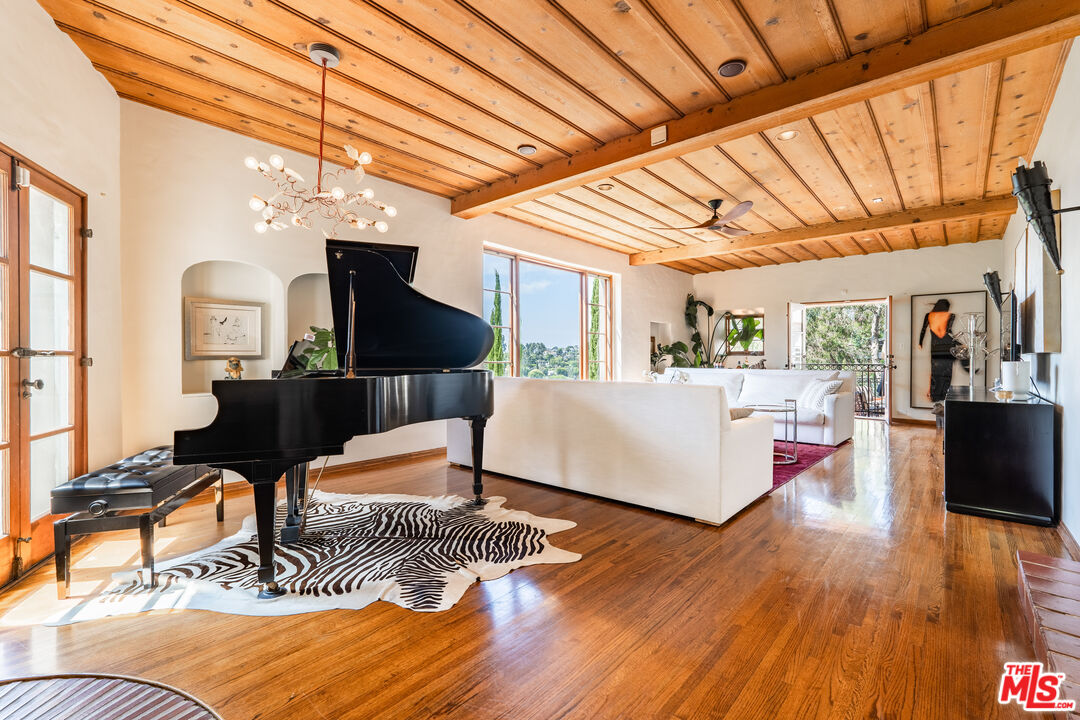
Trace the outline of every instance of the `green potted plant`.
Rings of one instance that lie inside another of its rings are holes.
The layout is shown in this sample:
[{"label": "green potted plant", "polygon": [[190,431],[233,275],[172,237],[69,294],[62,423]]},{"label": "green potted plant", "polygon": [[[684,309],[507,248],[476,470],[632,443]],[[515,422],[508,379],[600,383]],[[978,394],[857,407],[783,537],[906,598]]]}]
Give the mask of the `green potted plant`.
[{"label": "green potted plant", "polygon": [[335,370],[339,368],[336,346],[336,339],[333,329],[322,328],[311,326],[310,329],[312,337],[308,338],[313,344],[301,353],[306,359],[306,370]]}]

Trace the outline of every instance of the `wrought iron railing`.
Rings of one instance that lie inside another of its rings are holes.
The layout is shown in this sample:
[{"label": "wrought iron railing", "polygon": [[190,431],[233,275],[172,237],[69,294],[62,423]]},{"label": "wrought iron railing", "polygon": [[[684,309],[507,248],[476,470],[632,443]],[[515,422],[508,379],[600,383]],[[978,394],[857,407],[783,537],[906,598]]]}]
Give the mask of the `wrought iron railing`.
[{"label": "wrought iron railing", "polygon": [[890,362],[884,363],[803,363],[790,366],[794,369],[817,370],[835,370],[850,371],[854,373],[854,401],[856,417],[871,418],[884,418],[888,407],[886,394],[888,390],[887,371],[896,367]]}]

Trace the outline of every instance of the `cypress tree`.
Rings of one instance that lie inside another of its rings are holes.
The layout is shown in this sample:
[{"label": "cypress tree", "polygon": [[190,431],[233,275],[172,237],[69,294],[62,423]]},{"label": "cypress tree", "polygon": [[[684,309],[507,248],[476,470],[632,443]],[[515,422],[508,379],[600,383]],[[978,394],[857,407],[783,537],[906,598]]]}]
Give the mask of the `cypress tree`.
[{"label": "cypress tree", "polygon": [[598,332],[600,325],[600,278],[593,278],[593,283],[590,310],[589,343],[588,362],[589,360],[588,375],[589,380],[598,380],[600,375],[599,354],[599,337]]},{"label": "cypress tree", "polygon": [[[488,362],[501,362],[506,360],[506,355],[502,325],[502,303],[501,282],[499,272],[495,270],[495,289],[493,306],[488,323],[494,328],[494,343],[487,358]],[[506,370],[506,366],[502,364],[489,366],[497,375],[502,376]]]}]

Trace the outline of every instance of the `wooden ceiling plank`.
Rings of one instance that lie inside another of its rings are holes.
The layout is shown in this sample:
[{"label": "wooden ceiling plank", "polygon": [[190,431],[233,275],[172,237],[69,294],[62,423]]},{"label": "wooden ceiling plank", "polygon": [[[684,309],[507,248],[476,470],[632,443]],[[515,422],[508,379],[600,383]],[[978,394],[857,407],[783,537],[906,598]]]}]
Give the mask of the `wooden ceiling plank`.
[{"label": "wooden ceiling plank", "polygon": [[937,149],[933,134],[927,132],[933,128],[932,109],[926,95],[918,85],[869,100],[874,114],[880,124],[880,131],[897,180],[905,207],[924,207],[937,205],[940,188],[936,158]]},{"label": "wooden ceiling plank", "polygon": [[1061,45],[1042,48],[1007,58],[1005,62],[1000,100],[997,108],[986,193],[993,194],[1011,192],[1011,174],[1017,163],[1017,157],[1024,156],[1028,162],[1042,126],[1042,119],[1054,94],[1065,56]]},{"label": "wooden ceiling plank", "polygon": [[579,127],[588,128],[590,134],[603,142],[642,128],[622,112],[591,92],[577,81],[561,72],[544,58],[467,7],[447,0],[368,0],[370,4],[411,30],[440,45],[474,67],[543,105],[550,111]]},{"label": "wooden ceiling plank", "polygon": [[[359,87],[364,87],[420,115],[430,115],[454,124],[459,130],[485,139],[511,155],[523,138],[523,131],[492,112],[437,89],[429,81],[404,71],[380,58],[362,51],[354,44],[338,41],[335,34],[319,27],[308,27],[301,37],[294,37],[291,27],[273,26],[276,40],[252,31],[208,10],[177,0],[106,0],[111,6],[132,17],[198,43],[238,57],[256,45],[287,59],[300,60],[314,78],[319,76],[319,69],[307,59],[306,42],[315,40],[337,42],[345,56],[344,60],[330,75],[344,77]],[[565,152],[536,139],[537,153],[531,161],[520,157],[520,169],[564,157]],[[294,19],[292,25],[305,27],[309,24],[288,13]],[[277,9],[268,18],[279,18],[284,11]],[[226,16],[232,15],[233,6],[226,6]]]},{"label": "wooden ceiling plank", "polygon": [[918,36],[871,50],[856,57],[819,68],[800,77],[744,95],[722,105],[708,107],[667,124],[668,143],[651,148],[650,132],[636,133],[556,163],[552,163],[455,198],[451,211],[459,217],[471,217],[533,197],[549,194],[602,177],[742,137],[861,100],[893,92],[1004,57],[1067,40],[1080,33],[1080,8],[1074,3],[1058,3],[1047,0],[1018,0],[930,30]]},{"label": "wooden ceiling plank", "polygon": [[557,0],[551,3],[636,75],[665,98],[681,115],[728,99],[714,73],[706,72],[699,61],[672,35],[669,26],[653,13],[647,2],[642,0],[631,3],[600,3],[595,0]]},{"label": "wooden ceiling plank", "polygon": [[406,28],[365,4],[350,2],[335,3],[331,9],[323,0],[249,0],[240,4],[234,0],[199,0],[200,6],[248,30],[288,48],[297,42],[324,40],[339,47],[344,56],[339,69],[346,73],[350,67],[363,75],[378,72],[402,81],[406,78],[423,85],[426,101],[437,108],[446,99],[455,98],[489,114],[489,118],[517,128],[521,142],[534,141],[543,143],[568,155],[594,146],[601,141],[585,129],[562,118],[518,91],[419,35],[409,33]]},{"label": "wooden ceiling plank", "polygon": [[760,134],[756,134],[725,143],[718,148],[737,168],[778,201],[796,217],[800,224],[809,225],[836,219],[819,198]]},{"label": "wooden ceiling plank", "polygon": [[881,2],[877,0],[840,0],[835,7],[839,24],[843,30],[843,38],[851,53],[858,53],[922,32],[925,28],[912,30],[908,14],[916,9],[909,5],[919,6],[917,0],[896,0],[892,2]]},{"label": "wooden ceiling plank", "polygon": [[592,204],[591,199],[587,201],[568,195],[572,190],[538,199],[538,201],[590,222],[607,227],[619,234],[634,238],[643,243],[656,248],[680,247],[680,244],[658,233],[646,229],[626,220],[619,214],[620,208],[610,206],[606,209],[601,209]]},{"label": "wooden ceiling plank", "polygon": [[926,23],[930,26],[942,24],[972,13],[977,12],[998,3],[1000,0],[965,0],[961,2],[954,0],[920,0],[925,10]]},{"label": "wooden ceiling plank", "polygon": [[510,208],[498,214],[511,219],[541,229],[558,234],[608,250],[625,254],[634,251],[631,247],[613,242],[606,238],[584,232],[579,229],[556,221],[544,216],[529,212],[520,208]]},{"label": "wooden ceiling plank", "polygon": [[[847,219],[866,216],[870,214],[855,190],[854,184],[825,141],[824,137],[812,119],[806,119],[761,133],[772,152],[777,154],[828,214],[837,219]],[[780,139],[780,132],[793,131],[799,134],[794,138],[787,140]]]},{"label": "wooden ceiling plank", "polygon": [[[814,116],[811,123],[818,130],[835,162],[843,170],[859,200],[859,205],[870,214],[882,214],[899,211],[903,208],[887,156],[878,136],[874,121],[865,103],[857,103]],[[880,198],[880,202],[874,202],[875,198]]]},{"label": "wooden ceiling plank", "polygon": [[641,252],[656,247],[652,244],[644,242],[635,237],[623,234],[604,224],[591,221],[574,212],[569,212],[548,202],[550,197],[522,204],[518,207],[534,214],[549,218],[566,226],[576,228],[592,235],[602,237],[610,241],[629,248],[628,253]]},{"label": "wooden ceiling plank", "polygon": [[[160,23],[148,24],[137,18],[79,0],[42,0],[42,4],[66,32],[73,29],[227,84],[237,75],[272,84],[295,94],[289,101],[317,108],[320,84],[319,71],[310,61],[298,55],[288,54],[238,35],[222,31],[207,34],[206,39],[218,41],[217,47],[210,47],[170,32]],[[365,130],[373,124],[372,118],[407,137],[416,137],[462,155],[471,163],[488,167],[493,172],[509,174],[525,167],[522,157],[479,136],[392,100],[346,77],[331,72],[327,79],[328,103],[354,110],[357,120],[352,123]],[[189,19],[171,14],[169,26],[189,32],[195,28]],[[478,168],[472,174],[482,177],[486,172]]]},{"label": "wooden ceiling plank", "polygon": [[753,249],[778,246],[815,239],[840,239],[889,229],[914,228],[929,224],[939,224],[946,221],[1010,215],[1016,211],[1016,200],[1010,196],[985,199],[975,199],[943,206],[921,208],[868,218],[833,222],[807,227],[783,230],[737,238],[727,238],[710,243],[654,251],[631,256],[631,264],[637,265],[742,251]]},{"label": "wooden ceiling plank", "polygon": [[832,244],[825,240],[808,240],[800,244],[810,249],[821,259],[829,259],[843,256]]},{"label": "wooden ceiling plank", "polygon": [[732,5],[729,0],[718,0],[706,3],[696,2],[691,6],[684,0],[648,0],[653,12],[659,15],[707,70],[715,72],[721,64],[732,58],[745,58],[748,62],[747,69],[737,77],[721,79],[724,91],[732,98],[767,85],[778,83],[786,79],[776,66],[757,35],[756,31]]},{"label": "wooden ceiling plank", "polygon": [[786,76],[791,78],[828,64],[838,59],[820,22],[811,2],[762,2],[755,0],[735,0],[760,34],[762,39]]},{"label": "wooden ceiling plank", "polygon": [[[317,127],[309,127],[307,133],[299,122],[296,128],[284,127],[262,119],[264,107],[245,98],[223,98],[224,102],[206,101],[101,65],[94,65],[119,93],[137,97],[145,104],[150,104],[169,111],[179,111],[189,116],[206,117],[218,126],[239,130],[273,142],[272,138],[288,138],[287,145],[300,148],[308,155],[317,155]],[[448,190],[461,192],[460,179],[435,170],[431,165],[390,149],[370,144],[369,149],[373,157],[373,164],[368,167],[368,172],[390,178],[396,171],[413,178],[427,178],[431,183],[442,187],[443,195]],[[339,137],[337,133],[328,133],[325,155],[331,161],[344,166],[352,165],[341,146],[351,137]]]},{"label": "wooden ceiling plank", "polygon": [[566,76],[573,78],[590,92],[642,127],[677,116],[677,111],[653,88],[632,73],[587,33],[544,0],[467,0],[466,4],[472,11],[529,47],[535,53],[543,57]]},{"label": "wooden ceiling plank", "polygon": [[981,102],[983,113],[980,119],[979,136],[976,159],[976,180],[978,184],[978,190],[982,196],[986,196],[992,162],[992,158],[996,113],[1001,101],[1005,63],[1005,60],[988,63]]},{"label": "wooden ceiling plank", "polygon": [[[318,137],[318,98],[292,92],[266,78],[248,77],[242,72],[231,73],[233,84],[227,85],[185,69],[173,66],[72,29],[69,34],[81,50],[93,63],[114,69],[123,68],[123,74],[154,82],[158,86],[180,89],[188,96],[211,99],[224,107],[230,107],[239,102],[250,109],[256,106],[263,108],[259,117],[270,117],[290,128],[305,130],[313,139]],[[342,144],[348,142],[363,149],[373,145],[395,150],[460,177],[462,187],[476,186],[495,176],[492,169],[469,160],[450,150],[436,146],[422,139],[409,137],[377,123],[365,123],[362,131],[352,118],[354,114],[335,103],[327,103],[327,131]],[[471,172],[483,173],[479,178]]]},{"label": "wooden ceiling plank", "polygon": [[880,233],[891,248],[895,251],[910,250],[917,249],[913,236],[909,229],[903,229],[901,230],[885,230]]},{"label": "wooden ceiling plank", "polygon": [[917,241],[918,247],[920,248],[945,246],[947,243],[944,231],[944,226],[940,222],[923,226],[918,226],[910,228]]},{"label": "wooden ceiling plank", "polygon": [[[584,186],[563,191],[560,195],[572,198],[596,209],[612,215],[624,221],[661,236],[679,245],[698,243],[715,239],[715,233],[704,229],[688,231],[673,229],[699,222],[682,217],[619,181],[613,179],[611,190],[601,191],[589,186]],[[663,220],[659,218],[664,216],[669,220]]]},{"label": "wooden ceiling plank", "polygon": [[673,160],[666,161],[650,166],[655,173],[689,188],[695,188],[695,192],[711,190],[712,194],[698,195],[703,199],[722,198],[724,202],[734,204],[753,197],[754,206],[751,212],[739,219],[739,226],[756,232],[803,225],[799,217],[756,178],[727,154],[717,147],[708,147]]}]

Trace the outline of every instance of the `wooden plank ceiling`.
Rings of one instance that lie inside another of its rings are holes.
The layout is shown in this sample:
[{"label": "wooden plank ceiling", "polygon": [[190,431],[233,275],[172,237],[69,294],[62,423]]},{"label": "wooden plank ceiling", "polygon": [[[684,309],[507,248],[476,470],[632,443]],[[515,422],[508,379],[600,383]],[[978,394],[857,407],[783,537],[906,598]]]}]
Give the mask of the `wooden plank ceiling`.
[{"label": "wooden plank ceiling", "polygon": [[[618,140],[948,23],[1005,5],[986,0],[512,0],[38,0],[123,97],[313,155],[318,139],[319,69],[306,58],[307,43],[325,41],[340,48],[344,61],[328,75],[327,136],[332,158],[343,162],[345,142],[372,152],[372,173],[451,199],[539,167],[551,166]],[[1071,41],[1031,42],[1031,49],[681,155],[627,169],[499,210],[505,216],[634,256],[636,262],[657,262],[696,273],[977,241],[1000,237],[1011,209],[959,219],[896,227],[870,222],[839,227],[874,229],[814,240],[815,231],[773,236],[783,243],[736,243],[709,256],[671,260],[644,253],[722,239],[716,233],[653,228],[693,225],[709,217],[709,198],[755,203],[739,224],[756,235],[884,216],[910,217],[912,211],[1007,195],[1016,156],[1031,157]],[[731,79],[719,77],[717,66],[734,57],[747,60],[747,71]],[[537,153],[525,158],[515,150],[522,144],[534,145]],[[1052,0],[1076,8],[1077,0]]]}]

